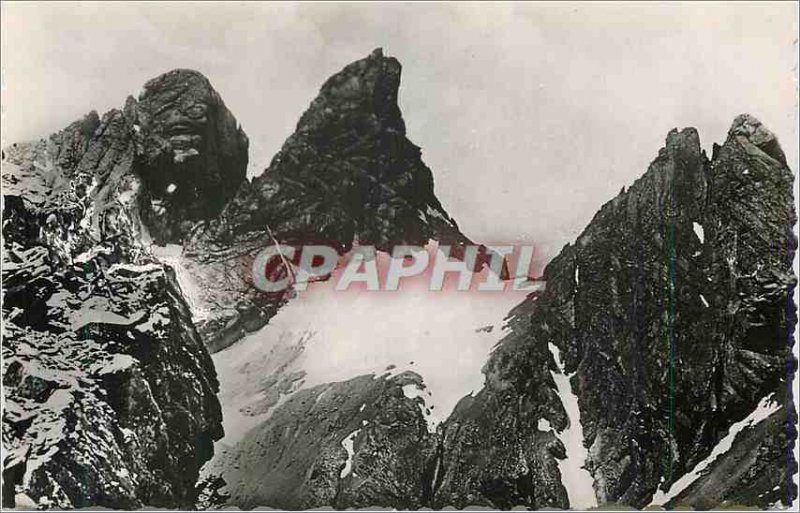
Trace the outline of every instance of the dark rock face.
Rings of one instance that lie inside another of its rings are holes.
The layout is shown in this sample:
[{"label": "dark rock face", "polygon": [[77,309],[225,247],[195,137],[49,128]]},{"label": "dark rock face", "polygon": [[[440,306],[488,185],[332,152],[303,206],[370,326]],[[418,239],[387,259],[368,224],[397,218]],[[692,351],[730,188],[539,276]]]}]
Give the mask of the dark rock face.
[{"label": "dark rock face", "polygon": [[[597,501],[646,507],[660,483],[663,491],[708,456],[733,423],[743,420],[768,395],[784,407],[740,439],[713,473],[667,504],[712,507],[727,501],[764,507],[775,500],[774,486],[786,497],[786,448],[797,436],[793,427],[794,409],[786,395],[787,381],[796,366],[786,337],[797,316],[790,294],[797,281],[790,266],[797,243],[791,231],[795,223],[792,174],[774,137],[754,117],[737,117],[726,141],[709,162],[700,149],[697,133],[692,129],[669,133],[666,145],[641,179],[601,209],[574,245],[567,246],[544,270],[548,289],[539,297],[526,300],[531,313],[513,324],[513,332],[500,345],[485,367],[487,386],[478,396],[464,399],[445,426],[444,477],[434,499],[437,505],[466,500],[503,507],[513,504],[562,506],[545,479],[524,481],[532,470],[542,473],[547,465],[535,452],[534,418],[544,418],[558,427],[558,405],[546,372],[554,364],[547,351],[548,343],[559,347],[579,402],[588,458],[585,464],[593,476]],[[728,480],[724,468],[729,468],[736,460],[737,474]],[[708,495],[695,491],[703,487],[714,487]]]},{"label": "dark rock face", "polygon": [[[169,239],[178,233],[169,227],[211,213],[192,210],[191,202],[170,204],[172,225],[149,225],[156,191],[146,165],[159,152],[151,151],[160,134],[147,132],[160,124],[154,106],[179,100],[161,100],[175,77],[189,77],[206,85],[188,88],[208,94],[207,122],[215,127],[205,135],[214,139],[220,133],[234,134],[231,140],[192,139],[201,158],[205,151],[219,161],[210,176],[220,175],[228,150],[238,143],[238,158],[246,158],[246,142],[211,87],[195,73],[179,72],[149,83],[141,105],[130,99],[123,111],[113,110],[100,118],[95,112],[45,140],[11,146],[3,150],[3,321],[3,372],[5,404],[3,423],[5,505],[13,507],[16,493],[21,504],[63,508],[93,506],[136,508],[144,506],[191,507],[195,501],[195,484],[200,466],[213,455],[213,441],[222,436],[221,411],[216,396],[218,385],[212,362],[191,321],[191,315],[171,268],[158,263],[143,241],[149,228]],[[183,143],[184,134],[178,135],[173,149]]]},{"label": "dark rock face", "polygon": [[[510,334],[504,338],[483,370],[486,377],[486,386],[473,397],[464,397],[443,427],[440,454],[435,465],[440,468],[437,476],[430,474],[432,492],[429,505],[436,507],[451,505],[461,508],[471,505],[508,509],[515,506],[569,508],[569,501],[559,471],[556,459],[565,457],[565,447],[552,430],[539,429],[539,419],[546,419],[557,432],[568,427],[568,419],[560,400],[550,370],[555,368],[545,343],[534,343],[535,337],[542,335],[542,328],[532,330],[531,310],[547,304],[548,297],[527,300],[510,313]],[[565,306],[554,301],[554,322]],[[560,327],[553,322],[552,327],[557,333]],[[545,280],[551,278],[546,271]]]},{"label": "dark rock face", "polygon": [[187,234],[195,222],[215,218],[245,179],[248,156],[248,139],[207,79],[199,73],[189,70],[174,70],[148,82],[134,109],[141,125],[143,152],[138,171],[146,187],[153,208],[143,210],[149,214],[144,218],[157,242],[178,242]]},{"label": "dark rock face", "polygon": [[791,469],[787,469],[786,451],[796,437],[796,413],[788,416],[785,407],[781,407],[760,423],[741,432],[732,448],[712,463],[709,471],[673,500],[671,505],[689,506],[697,510],[714,508],[721,504],[767,507],[779,503],[788,504],[790,495],[796,499],[796,492],[786,485],[793,472],[797,471],[796,461],[791,462]]},{"label": "dark rock face", "polygon": [[431,237],[448,243],[467,243],[468,239],[458,231],[456,223],[444,210],[433,192],[433,178],[430,169],[422,162],[420,149],[405,137],[405,127],[397,102],[401,68],[397,59],[384,57],[379,49],[367,58],[354,62],[326,81],[317,97],[299,121],[295,133],[289,137],[266,171],[249,186],[242,188],[223,214],[221,230],[236,235],[270,227],[277,240],[289,242],[329,241],[339,243],[348,250],[354,240],[386,250],[397,244],[426,244]]}]

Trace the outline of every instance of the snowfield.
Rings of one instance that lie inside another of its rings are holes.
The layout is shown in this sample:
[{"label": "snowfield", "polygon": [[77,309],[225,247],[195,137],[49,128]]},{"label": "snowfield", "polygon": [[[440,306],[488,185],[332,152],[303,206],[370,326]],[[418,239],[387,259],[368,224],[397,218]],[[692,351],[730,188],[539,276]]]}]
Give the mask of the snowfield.
[{"label": "snowfield", "polygon": [[[481,370],[493,346],[502,338],[504,317],[527,293],[518,291],[493,292],[459,291],[428,291],[426,276],[402,281],[398,291],[334,290],[338,269],[331,280],[312,283],[279,311],[265,327],[212,356],[219,376],[225,437],[220,443],[227,445],[235,443],[243,434],[269,416],[274,409],[297,390],[321,384],[342,381],[361,375],[397,374],[410,369],[422,376],[426,387],[424,391],[405,391],[422,397],[430,414],[426,416],[431,430],[447,417],[461,398],[482,388],[485,380]],[[284,377],[282,384],[267,395],[264,388],[278,377]],[[378,253],[379,266],[387,265],[389,254]],[[475,282],[480,279],[485,270],[475,274]]]}]

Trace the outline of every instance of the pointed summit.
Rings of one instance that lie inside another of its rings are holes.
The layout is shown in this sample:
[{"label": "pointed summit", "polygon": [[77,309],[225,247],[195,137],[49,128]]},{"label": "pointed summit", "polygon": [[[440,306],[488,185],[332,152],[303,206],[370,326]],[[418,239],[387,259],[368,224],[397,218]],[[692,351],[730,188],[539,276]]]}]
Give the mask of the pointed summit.
[{"label": "pointed summit", "polygon": [[768,129],[756,118],[750,114],[744,113],[735,118],[728,133],[729,137],[743,138],[786,167],[787,163],[785,155],[775,135]]},{"label": "pointed summit", "polygon": [[254,180],[251,186],[243,188],[222,215],[222,232],[235,235],[268,227],[281,242],[336,241],[346,250],[356,240],[385,250],[399,244],[425,244],[431,239],[458,245],[470,243],[436,198],[432,173],[422,160],[420,149],[409,140],[397,101],[401,72],[401,64],[378,49],[366,57],[350,64],[327,80],[298,123],[295,133],[288,138],[265,172]]}]

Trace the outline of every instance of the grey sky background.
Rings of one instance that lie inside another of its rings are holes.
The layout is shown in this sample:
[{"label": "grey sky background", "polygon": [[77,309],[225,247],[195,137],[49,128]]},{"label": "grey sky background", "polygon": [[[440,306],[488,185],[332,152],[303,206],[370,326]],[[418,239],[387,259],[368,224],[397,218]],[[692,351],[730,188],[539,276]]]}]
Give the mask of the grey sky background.
[{"label": "grey sky background", "polygon": [[798,169],[797,98],[797,3],[623,4],[550,3],[546,4],[300,4],[2,3],[2,145],[48,135],[93,109],[101,113],[120,106],[150,78],[176,67],[193,68],[206,74],[251,138],[251,176],[264,170],[326,78],[378,46],[404,64],[400,100],[410,139],[422,148],[424,159],[434,172],[437,196],[468,236],[483,243],[534,242],[548,258],[578,234],[601,205],[643,173],[673,127],[697,126],[705,149],[723,140],[733,118],[744,111],[756,116],[777,134],[795,173]]}]

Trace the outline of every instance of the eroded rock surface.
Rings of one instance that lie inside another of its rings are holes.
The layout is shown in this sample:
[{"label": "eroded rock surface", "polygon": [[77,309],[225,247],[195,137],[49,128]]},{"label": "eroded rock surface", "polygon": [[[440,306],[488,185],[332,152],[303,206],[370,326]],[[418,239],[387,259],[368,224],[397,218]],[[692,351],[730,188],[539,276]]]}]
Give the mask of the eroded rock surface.
[{"label": "eroded rock surface", "polygon": [[[218,385],[211,359],[196,330],[173,270],[152,255],[150,234],[164,241],[180,240],[190,224],[221,210],[208,196],[216,184],[227,181],[232,188],[244,179],[247,140],[209,83],[195,72],[178,70],[147,84],[139,103],[131,97],[123,110],[112,110],[100,118],[95,112],[48,138],[3,149],[3,372],[5,399],[3,425],[5,505],[20,504],[63,508],[93,506],[132,508],[144,506],[191,507],[195,501],[195,484],[200,466],[213,454],[213,441],[222,436],[221,411],[216,395]],[[190,116],[192,134],[169,123]]]},{"label": "eroded rock surface", "polygon": [[786,447],[796,439],[796,429],[777,429],[778,424],[794,426],[794,407],[785,394],[797,363],[791,355],[791,327],[796,321],[796,308],[790,297],[797,280],[790,265],[798,243],[791,231],[796,222],[791,173],[774,136],[750,115],[736,118],[724,145],[716,147],[711,161],[702,153],[695,129],[669,132],[665,146],[643,177],[602,207],[574,244],[567,246],[544,270],[548,289],[541,296],[527,299],[529,314],[513,323],[514,331],[499,346],[485,367],[487,386],[474,398],[466,398],[446,424],[443,462],[444,476],[435,496],[435,505],[474,502],[503,507],[515,504],[562,506],[547,479],[530,479],[529,475],[544,472],[549,462],[534,451],[543,435],[532,428],[540,417],[559,429],[560,421],[547,373],[555,364],[547,345],[553,344],[563,356],[578,403],[588,457],[584,464],[593,476],[596,501],[643,507],[649,505],[658,487],[665,491],[711,453],[733,424],[747,417],[767,395],[782,407],[767,423],[735,440],[726,461],[736,458],[737,473],[725,474],[731,463],[719,461],[714,472],[691,490],[667,503],[668,507],[686,504],[708,508],[730,503],[764,507],[774,502],[779,491],[785,503],[798,492],[793,484],[788,491],[786,474],[797,466]]},{"label": "eroded rock surface", "polygon": [[245,180],[248,157],[248,139],[207,79],[199,73],[189,70],[174,70],[146,83],[138,104],[132,104],[143,135],[141,164],[137,170],[143,181],[149,197],[141,197],[145,201],[150,201],[154,208],[144,210],[146,222],[157,243],[180,242],[197,221],[215,218]]}]

